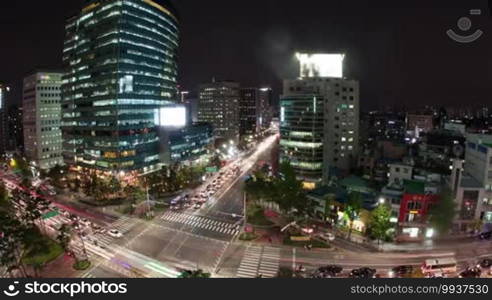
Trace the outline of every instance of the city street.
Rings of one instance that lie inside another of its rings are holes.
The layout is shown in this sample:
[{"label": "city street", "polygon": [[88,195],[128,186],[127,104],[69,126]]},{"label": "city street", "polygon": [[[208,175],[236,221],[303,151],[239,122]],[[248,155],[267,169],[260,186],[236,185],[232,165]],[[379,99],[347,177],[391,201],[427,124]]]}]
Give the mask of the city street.
[{"label": "city street", "polygon": [[[122,237],[112,237],[104,233],[90,233],[84,240],[85,247],[93,264],[90,270],[82,272],[80,276],[89,278],[132,277],[177,277],[183,269],[200,269],[212,273],[214,277],[237,277],[242,278],[275,277],[280,267],[295,268],[302,265],[309,271],[324,265],[341,265],[346,272],[364,266],[374,268],[384,277],[392,267],[403,265],[420,266],[426,258],[455,257],[459,264],[459,270],[476,263],[477,259],[488,257],[492,251],[491,242],[469,241],[466,245],[449,243],[436,249],[415,250],[410,253],[374,253],[340,239],[335,242],[336,250],[309,250],[278,245],[245,243],[236,240],[243,224],[244,203],[243,192],[244,181],[252,167],[259,161],[269,161],[270,151],[276,137],[272,136],[264,141],[251,156],[233,162],[222,170],[226,171],[237,163],[241,169],[241,174],[224,183],[208,203],[198,210],[191,208],[186,210],[176,211],[169,210],[150,221],[124,216],[112,222],[113,218],[63,205],[64,209],[116,230],[121,233]],[[49,219],[47,225],[58,227],[65,222],[62,215]],[[80,256],[83,252],[82,244],[79,237],[72,242],[72,246]],[[8,184],[16,184],[11,176],[1,176]],[[214,175],[202,185],[205,186],[215,179]]]}]

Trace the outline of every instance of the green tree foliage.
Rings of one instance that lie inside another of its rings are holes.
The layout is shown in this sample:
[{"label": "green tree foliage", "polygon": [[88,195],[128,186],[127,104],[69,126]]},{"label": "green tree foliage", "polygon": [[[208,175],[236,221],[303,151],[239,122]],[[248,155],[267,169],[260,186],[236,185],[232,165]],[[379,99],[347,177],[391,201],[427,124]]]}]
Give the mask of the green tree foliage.
[{"label": "green tree foliage", "polygon": [[200,269],[196,270],[186,270],[181,273],[178,278],[210,278],[212,274],[208,273],[207,273]]},{"label": "green tree foliage", "polygon": [[448,188],[444,188],[440,194],[439,201],[431,210],[429,213],[430,215],[429,222],[437,232],[444,235],[449,233],[450,230],[457,212],[455,200],[452,191]]},{"label": "green tree foliage", "polygon": [[348,237],[350,238],[351,235],[353,231],[353,225],[354,221],[358,218],[363,208],[363,202],[362,195],[357,192],[353,192],[349,194],[349,196],[348,200],[345,206],[345,210],[344,213],[346,217],[349,221],[349,230]]},{"label": "green tree foliage", "polygon": [[391,208],[386,205],[379,205],[375,210],[371,212],[370,224],[371,232],[372,236],[379,241],[385,240],[388,236],[388,232],[393,226],[390,220],[391,218]]},{"label": "green tree foliage", "polygon": [[60,227],[57,237],[56,238],[56,239],[65,252],[69,252],[69,247],[72,237],[72,229],[70,225],[64,224]]}]

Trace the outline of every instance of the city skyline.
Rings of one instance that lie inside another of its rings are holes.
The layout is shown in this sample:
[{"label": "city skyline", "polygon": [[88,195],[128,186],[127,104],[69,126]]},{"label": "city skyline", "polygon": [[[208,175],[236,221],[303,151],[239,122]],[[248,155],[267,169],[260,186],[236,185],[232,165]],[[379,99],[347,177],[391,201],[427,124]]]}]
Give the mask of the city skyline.
[{"label": "city skyline", "polygon": [[358,278],[492,278],[492,124],[490,71],[492,0],[456,5],[440,0],[397,3],[368,1],[307,1],[143,0],[78,0],[35,2],[30,7],[9,2],[10,15],[0,12],[0,34],[9,46],[0,48],[0,158],[0,278],[20,278],[1,292],[14,297],[21,278],[118,278],[122,281],[132,278]]},{"label": "city skyline", "polygon": [[[272,86],[276,99],[280,96],[283,78],[295,78],[298,72],[295,57],[296,51],[342,52],[347,55],[346,63],[347,77],[361,81],[361,106],[364,110],[392,106],[421,106],[430,102],[439,105],[457,105],[464,99],[479,104],[486,104],[490,91],[485,82],[490,79],[486,63],[491,44],[485,37],[471,45],[462,45],[449,40],[445,30],[456,27],[457,20],[473,8],[482,8],[482,16],[474,16],[474,29],[480,27],[487,35],[487,29],[492,30],[491,21],[486,1],[469,1],[466,6],[439,1],[429,3],[411,2],[403,6],[386,3],[373,5],[368,1],[358,1],[356,5],[312,1],[295,8],[280,5],[275,1],[267,1],[257,5],[242,3],[233,5],[227,1],[215,0],[209,5],[184,0],[174,3],[180,13],[182,37],[179,59],[180,66],[179,84],[187,90],[197,91],[200,84],[209,82],[213,76],[218,80],[235,80],[245,86]],[[48,1],[42,5],[35,3],[23,9],[24,18],[18,18],[7,9],[1,12],[4,23],[0,31],[5,40],[16,38],[16,43],[0,49],[0,55],[4,60],[0,79],[14,86],[14,101],[20,101],[19,87],[24,76],[36,68],[61,68],[63,25],[68,17],[75,13],[80,1]],[[473,76],[474,80],[464,84],[467,76]],[[8,4],[14,12],[18,4]],[[39,44],[34,36],[42,38],[43,43]],[[452,66],[453,72],[447,72],[448,66]],[[294,26],[289,20],[298,19]],[[436,55],[438,50],[446,55]],[[466,89],[473,89],[474,93],[469,93]]]}]

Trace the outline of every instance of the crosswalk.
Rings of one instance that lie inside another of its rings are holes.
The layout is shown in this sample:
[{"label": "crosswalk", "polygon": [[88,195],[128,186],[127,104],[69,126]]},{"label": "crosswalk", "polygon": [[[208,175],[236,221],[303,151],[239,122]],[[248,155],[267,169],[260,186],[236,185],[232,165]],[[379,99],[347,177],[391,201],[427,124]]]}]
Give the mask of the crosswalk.
[{"label": "crosswalk", "polygon": [[237,272],[237,278],[256,278],[261,276],[263,278],[272,278],[276,276],[278,272],[279,268],[280,260],[280,249],[278,248],[254,245],[250,245],[245,251],[244,255]]},{"label": "crosswalk", "polygon": [[111,229],[115,229],[124,234],[130,231],[136,224],[139,220],[138,219],[132,218],[125,216],[121,216],[118,220],[111,224]]},{"label": "crosswalk", "polygon": [[167,212],[160,218],[163,220],[168,222],[177,223],[190,226],[190,227],[199,228],[205,230],[219,233],[230,236],[235,236],[239,234],[240,230],[240,225],[212,219],[196,215],[192,215],[180,213],[172,212]]}]

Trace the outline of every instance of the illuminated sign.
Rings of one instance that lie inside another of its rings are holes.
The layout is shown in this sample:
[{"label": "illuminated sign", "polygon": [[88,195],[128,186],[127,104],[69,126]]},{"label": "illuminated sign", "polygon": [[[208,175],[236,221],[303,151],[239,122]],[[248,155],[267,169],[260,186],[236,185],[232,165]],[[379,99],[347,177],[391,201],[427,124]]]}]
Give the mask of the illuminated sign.
[{"label": "illuminated sign", "polygon": [[343,64],[345,56],[344,54],[319,54],[297,53],[296,56],[300,63],[300,78],[322,77],[341,78],[343,77]]},{"label": "illuminated sign", "polygon": [[186,126],[187,121],[186,114],[186,108],[183,106],[172,106],[168,107],[160,108],[159,115],[159,124],[160,126],[177,128]]}]

